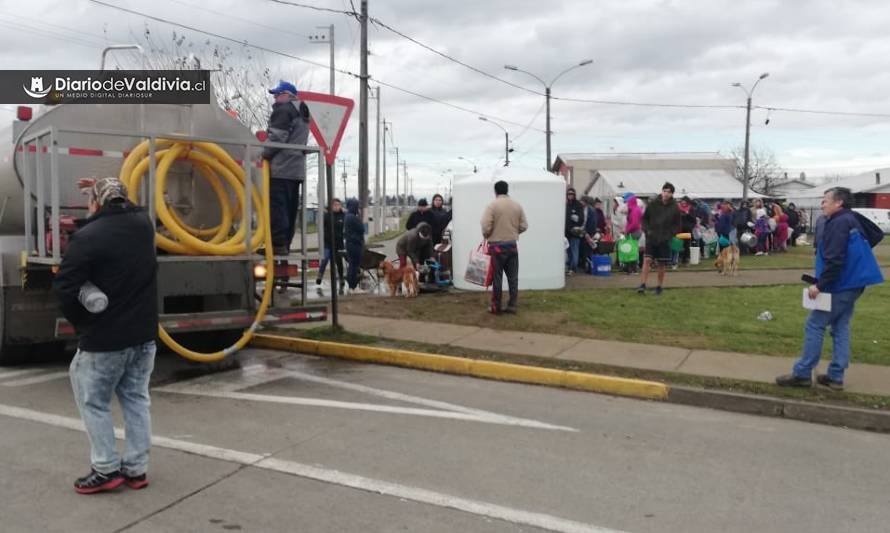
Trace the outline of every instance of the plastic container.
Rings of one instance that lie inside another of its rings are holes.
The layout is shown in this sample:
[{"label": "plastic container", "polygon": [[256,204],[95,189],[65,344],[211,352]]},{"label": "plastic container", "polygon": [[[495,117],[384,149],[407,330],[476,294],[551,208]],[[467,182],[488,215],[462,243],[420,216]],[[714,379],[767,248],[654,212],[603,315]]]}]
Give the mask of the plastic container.
[{"label": "plastic container", "polygon": [[699,265],[701,258],[701,251],[700,247],[696,246],[692,246],[690,249],[690,265]]},{"label": "plastic container", "polygon": [[592,274],[596,276],[610,276],[611,270],[611,256],[607,255],[592,255]]},{"label": "plastic container", "polygon": [[86,282],[81,287],[79,293],[79,301],[90,313],[97,314],[103,312],[108,306],[108,296],[91,282]]},{"label": "plastic container", "polygon": [[564,232],[566,184],[561,177],[544,171],[511,166],[503,167],[488,173],[482,172],[459,178],[454,182],[453,201],[453,223],[452,248],[453,278],[455,287],[465,290],[481,291],[485,288],[463,281],[470,253],[482,239],[480,221],[486,206],[495,199],[493,186],[496,181],[503,180],[509,184],[509,196],[523,207],[529,226],[528,230],[520,236],[518,243],[519,259],[519,290],[562,289],[565,284],[565,266]]}]

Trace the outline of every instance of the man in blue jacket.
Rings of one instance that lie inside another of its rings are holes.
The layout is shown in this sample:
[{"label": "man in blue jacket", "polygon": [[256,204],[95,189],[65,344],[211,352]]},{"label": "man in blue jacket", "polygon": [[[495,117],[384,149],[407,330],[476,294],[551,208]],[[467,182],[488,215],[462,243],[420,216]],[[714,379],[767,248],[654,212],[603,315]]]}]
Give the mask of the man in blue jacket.
[{"label": "man in blue jacket", "polygon": [[364,226],[359,213],[359,201],[353,198],[347,201],[347,213],[344,220],[344,235],[348,266],[347,281],[350,293],[359,294],[365,292],[358,287],[359,282],[360,266],[361,260],[364,250]]},{"label": "man in blue jacket", "polygon": [[792,373],[775,378],[778,386],[797,387],[810,387],[812,383],[812,373],[820,359],[825,331],[830,325],[833,339],[832,358],[827,373],[817,375],[817,383],[835,390],[843,390],[844,374],[850,359],[850,326],[855,304],[866,286],[883,282],[883,276],[871,249],[883,239],[883,233],[876,225],[863,216],[850,210],[852,196],[848,188],[838,187],[827,190],[821,202],[825,223],[816,241],[816,271],[817,283],[809,287],[808,295],[813,300],[821,293],[829,293],[831,297],[831,311],[812,310],[806,322],[804,343],[800,358],[794,365]]}]

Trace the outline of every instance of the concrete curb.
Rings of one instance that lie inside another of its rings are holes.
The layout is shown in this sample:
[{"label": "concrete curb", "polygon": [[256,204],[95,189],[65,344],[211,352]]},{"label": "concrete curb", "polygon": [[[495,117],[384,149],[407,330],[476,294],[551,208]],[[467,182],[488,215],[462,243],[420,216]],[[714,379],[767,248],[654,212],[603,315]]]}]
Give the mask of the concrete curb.
[{"label": "concrete curb", "polygon": [[885,433],[890,432],[890,412],[804,402],[793,400],[685,387],[671,387],[667,401],[673,403],[758,415],[786,418],[801,421]]},{"label": "concrete curb", "polygon": [[664,383],[507,363],[451,356],[429,354],[403,350],[371,347],[282,336],[266,335],[256,335],[251,344],[256,347],[297,352],[321,356],[334,357],[365,362],[383,364],[505,381],[552,386],[642,399],[665,400],[669,397],[669,387]]}]

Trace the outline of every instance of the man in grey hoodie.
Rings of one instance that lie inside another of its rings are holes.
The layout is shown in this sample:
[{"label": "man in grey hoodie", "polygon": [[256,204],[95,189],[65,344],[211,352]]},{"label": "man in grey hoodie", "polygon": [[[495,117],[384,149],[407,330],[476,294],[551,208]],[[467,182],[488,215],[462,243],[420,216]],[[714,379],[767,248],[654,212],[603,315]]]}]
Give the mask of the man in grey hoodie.
[{"label": "man in grey hoodie", "polygon": [[[300,205],[300,190],[306,176],[305,161],[305,153],[301,150],[266,147],[263,151],[263,158],[270,162],[270,221],[273,245],[276,255],[287,255],[296,229],[296,220]],[[268,129],[268,138],[269,142],[284,143],[305,146],[308,141],[310,117],[308,107],[297,98],[297,89],[293,84],[282,80],[277,86],[269,90],[275,99]]]}]

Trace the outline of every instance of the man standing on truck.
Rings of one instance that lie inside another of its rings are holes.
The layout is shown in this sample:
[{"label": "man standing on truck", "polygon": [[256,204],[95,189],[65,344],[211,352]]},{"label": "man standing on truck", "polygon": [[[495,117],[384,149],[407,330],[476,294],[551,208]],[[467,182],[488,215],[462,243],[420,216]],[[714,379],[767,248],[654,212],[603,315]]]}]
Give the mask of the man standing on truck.
[{"label": "man standing on truck", "polygon": [[[63,314],[78,333],[78,350],[70,366],[70,375],[74,396],[91,445],[91,472],[75,481],[74,488],[78,493],[88,494],[112,490],[123,484],[135,489],[146,488],[151,435],[149,380],[153,369],[158,331],[157,274],[155,231],[149,218],[142,208],[129,203],[125,186],[115,177],[96,180],[84,179],[78,184],[89,189],[89,217],[78,221],[79,229],[72,236],[53,284]],[[89,281],[107,296],[107,308],[99,313],[91,313],[80,302],[81,287]],[[115,392],[121,405],[126,429],[126,447],[122,458],[117,452],[111,408],[112,397]]]},{"label": "man standing on truck", "polygon": [[[306,176],[305,153],[301,150],[266,147],[263,152],[263,158],[269,161],[271,182],[270,187],[270,220],[273,246],[275,255],[287,255],[296,229],[296,219],[300,205],[300,190]],[[308,106],[297,98],[297,89],[292,83],[281,80],[277,86],[268,91],[275,96],[267,132],[269,142],[293,144],[305,146],[308,141],[310,118]]]}]

